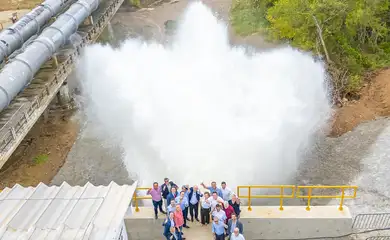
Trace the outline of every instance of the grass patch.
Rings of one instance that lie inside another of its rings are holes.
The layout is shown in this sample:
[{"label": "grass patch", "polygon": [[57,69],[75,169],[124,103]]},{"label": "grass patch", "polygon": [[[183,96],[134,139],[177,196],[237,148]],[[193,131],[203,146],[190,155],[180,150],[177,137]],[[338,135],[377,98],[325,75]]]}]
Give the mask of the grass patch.
[{"label": "grass patch", "polygon": [[49,160],[49,156],[46,154],[41,154],[33,158],[34,165],[35,164],[41,164],[47,162]]},{"label": "grass patch", "polygon": [[261,29],[265,27],[266,25],[266,20],[263,20],[265,19],[261,17],[261,13],[262,12],[257,9],[252,8],[242,5],[235,5],[231,10],[230,19],[232,26],[237,34],[241,36],[245,36],[250,35],[254,33],[261,32]]}]

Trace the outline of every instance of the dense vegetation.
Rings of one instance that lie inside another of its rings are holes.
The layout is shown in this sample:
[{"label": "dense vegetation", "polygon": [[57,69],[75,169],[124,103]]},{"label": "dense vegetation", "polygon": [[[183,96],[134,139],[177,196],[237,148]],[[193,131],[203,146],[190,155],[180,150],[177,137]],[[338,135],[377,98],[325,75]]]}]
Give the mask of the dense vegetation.
[{"label": "dense vegetation", "polygon": [[232,9],[231,16],[232,24],[238,34],[247,35],[258,32],[266,33],[270,40],[279,41],[287,41],[292,45],[301,49],[311,51],[320,56],[328,63],[328,69],[333,78],[334,83],[336,100],[355,93],[360,89],[363,78],[366,74],[376,69],[390,65],[390,0],[235,0]]}]

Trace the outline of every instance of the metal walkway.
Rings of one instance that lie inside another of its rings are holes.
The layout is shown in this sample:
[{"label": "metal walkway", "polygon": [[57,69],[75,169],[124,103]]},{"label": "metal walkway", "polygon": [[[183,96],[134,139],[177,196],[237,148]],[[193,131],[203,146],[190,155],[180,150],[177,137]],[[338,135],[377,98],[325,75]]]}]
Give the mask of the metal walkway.
[{"label": "metal walkway", "polygon": [[34,79],[28,87],[16,97],[8,107],[0,113],[0,169],[16,149],[27,134],[54,98],[62,85],[72,71],[74,62],[84,46],[95,42],[106,26],[122,4],[124,0],[108,0],[100,5],[99,9],[95,13],[93,25],[84,27],[78,29],[79,33],[83,36],[82,42],[74,49],[63,49],[56,53],[58,64],[53,61],[49,61],[41,67],[40,71],[34,76]]}]

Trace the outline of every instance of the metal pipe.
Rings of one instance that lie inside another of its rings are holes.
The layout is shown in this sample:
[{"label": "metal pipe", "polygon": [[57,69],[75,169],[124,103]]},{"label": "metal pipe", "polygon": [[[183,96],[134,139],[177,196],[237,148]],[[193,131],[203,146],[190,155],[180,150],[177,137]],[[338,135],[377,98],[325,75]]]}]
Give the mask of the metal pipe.
[{"label": "metal pipe", "polygon": [[41,35],[28,46],[27,47],[24,52],[15,57],[10,63],[6,64],[0,73],[0,111],[7,107],[11,101],[33,78],[43,64],[50,59],[57,50],[66,43],[70,36],[76,32],[79,26],[92,12],[96,10],[101,0],[80,0],[75,3],[50,26],[44,29]]},{"label": "metal pipe", "polygon": [[38,34],[43,26],[54,16],[60,13],[72,0],[47,0],[36,7],[30,12],[25,15],[19,20],[17,22],[0,33],[0,63],[7,57],[22,46],[24,42],[28,40],[32,36]]}]

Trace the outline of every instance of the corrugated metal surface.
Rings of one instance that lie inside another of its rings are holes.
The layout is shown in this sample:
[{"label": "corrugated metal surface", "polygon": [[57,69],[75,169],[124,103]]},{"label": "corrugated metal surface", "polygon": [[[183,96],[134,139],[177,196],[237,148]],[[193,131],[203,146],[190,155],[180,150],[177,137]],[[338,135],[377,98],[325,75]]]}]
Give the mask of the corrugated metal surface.
[{"label": "corrugated metal surface", "polygon": [[49,187],[41,182],[36,188],[30,187],[25,188],[17,184],[12,188],[5,188],[0,194],[0,240],[24,239],[49,240],[98,239],[114,239],[117,235],[125,213],[129,205],[137,184],[120,186],[112,181],[108,186],[94,186],[89,183],[83,186],[71,186],[65,182],[60,186],[53,186]]}]

